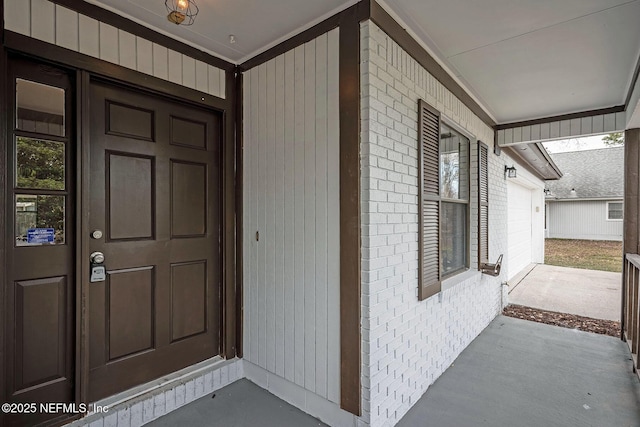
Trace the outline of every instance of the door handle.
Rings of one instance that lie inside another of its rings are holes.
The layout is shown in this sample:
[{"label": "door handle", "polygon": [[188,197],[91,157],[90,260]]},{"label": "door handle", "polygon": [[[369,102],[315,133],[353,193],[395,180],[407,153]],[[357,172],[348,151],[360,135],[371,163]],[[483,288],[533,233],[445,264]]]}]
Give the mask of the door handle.
[{"label": "door handle", "polygon": [[101,252],[95,251],[97,252],[93,252],[90,256],[90,262],[93,264],[103,264],[105,260],[105,257],[103,253]]},{"label": "door handle", "polygon": [[90,255],[90,282],[92,283],[106,281],[106,269],[104,265],[105,257],[103,253],[96,251]]}]

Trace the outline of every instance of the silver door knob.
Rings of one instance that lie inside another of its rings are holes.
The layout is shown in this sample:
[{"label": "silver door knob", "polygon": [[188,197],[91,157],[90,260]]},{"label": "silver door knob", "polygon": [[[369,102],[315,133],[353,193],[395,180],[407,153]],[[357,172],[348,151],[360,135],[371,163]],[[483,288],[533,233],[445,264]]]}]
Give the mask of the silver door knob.
[{"label": "silver door knob", "polygon": [[91,263],[97,264],[101,264],[104,263],[105,259],[105,257],[103,253],[101,252],[94,252],[90,255],[90,259]]}]

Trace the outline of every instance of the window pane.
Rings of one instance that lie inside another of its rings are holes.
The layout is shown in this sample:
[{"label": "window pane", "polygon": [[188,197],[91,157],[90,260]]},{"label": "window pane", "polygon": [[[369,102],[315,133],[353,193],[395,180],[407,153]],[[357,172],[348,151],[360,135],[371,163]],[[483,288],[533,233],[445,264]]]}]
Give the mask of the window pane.
[{"label": "window pane", "polygon": [[621,203],[609,203],[608,206],[608,219],[623,219],[623,204]]},{"label": "window pane", "polygon": [[16,187],[21,188],[60,190],[65,190],[65,146],[63,143],[22,137],[16,137]]},{"label": "window pane", "polygon": [[444,275],[466,268],[467,262],[467,250],[466,246],[467,236],[466,204],[452,203],[442,202],[441,223],[441,239],[442,267]]},{"label": "window pane", "polygon": [[440,163],[441,185],[441,197],[447,199],[457,199],[468,200],[469,196],[469,141],[468,139],[446,125],[442,125],[440,140]]},{"label": "window pane", "polygon": [[16,195],[15,208],[16,221],[15,236],[17,246],[27,246],[47,244],[65,244],[65,196],[57,196]]},{"label": "window pane", "polygon": [[17,108],[16,115],[17,119],[16,128],[25,131],[60,136],[65,136],[64,116],[65,104],[65,91],[63,89],[42,84],[21,79],[16,79],[16,92]]}]

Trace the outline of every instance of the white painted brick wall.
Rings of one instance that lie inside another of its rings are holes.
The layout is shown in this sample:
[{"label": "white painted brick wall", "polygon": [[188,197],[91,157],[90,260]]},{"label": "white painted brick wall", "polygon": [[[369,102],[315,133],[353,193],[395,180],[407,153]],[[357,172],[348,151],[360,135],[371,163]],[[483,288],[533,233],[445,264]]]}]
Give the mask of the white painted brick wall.
[{"label": "white painted brick wall", "polygon": [[142,395],[112,406],[108,405],[108,413],[94,413],[67,425],[71,427],[89,426],[94,427],[139,427],[221,388],[245,377],[242,359],[235,359],[228,362],[224,361],[216,362],[191,374],[187,374],[157,389]]},{"label": "white painted brick wall", "polygon": [[[361,94],[362,236],[363,412],[361,423],[376,426],[395,424],[417,401],[462,351],[489,323],[501,311],[504,277],[494,278],[477,273],[477,140],[482,140],[493,150],[493,130],[486,125],[373,23],[366,22],[361,25]],[[418,274],[418,226],[417,111],[418,99],[423,99],[440,110],[449,121],[473,136],[471,147],[471,191],[470,214],[471,271],[446,283],[442,293],[422,302],[417,300]],[[490,153],[490,257],[492,261],[507,250],[506,223],[507,219],[506,186],[503,176],[504,159]]]}]

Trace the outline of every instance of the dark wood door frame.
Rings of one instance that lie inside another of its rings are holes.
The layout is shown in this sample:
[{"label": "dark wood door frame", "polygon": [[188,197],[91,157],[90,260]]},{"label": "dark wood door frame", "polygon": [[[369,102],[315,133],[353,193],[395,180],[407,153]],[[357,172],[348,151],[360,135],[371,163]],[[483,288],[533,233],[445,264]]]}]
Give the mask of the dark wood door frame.
[{"label": "dark wood door frame", "polygon": [[[93,76],[152,94],[159,95],[222,114],[222,167],[223,181],[222,248],[223,252],[222,293],[222,355],[228,359],[238,356],[240,326],[237,318],[241,304],[236,299],[237,275],[237,206],[240,200],[236,163],[240,149],[236,145],[235,138],[236,94],[235,71],[226,71],[226,99],[217,98],[109,63],[7,31],[0,31],[4,46],[0,51],[0,71],[6,77],[6,57],[9,51],[41,62],[50,63],[76,71],[76,103],[80,106],[88,105],[89,82]],[[90,196],[87,186],[82,184],[82,179],[88,175],[88,115],[83,113],[83,108],[76,108],[77,160],[76,178],[77,182],[76,241],[77,253],[76,278],[76,317],[76,402],[87,403],[89,362],[88,357],[88,317],[82,315],[88,305],[89,270],[87,261],[89,254],[88,210],[81,208]],[[0,133],[0,170],[6,170],[6,146],[7,112],[3,104],[0,108]],[[4,316],[5,299],[4,288],[6,283],[4,247],[0,246],[0,313]],[[5,241],[6,213],[0,209],[0,241]],[[0,361],[4,366],[5,358],[4,333],[0,327]],[[6,196],[6,177],[3,172],[0,176],[0,197],[4,200]],[[0,400],[5,401],[5,377],[0,374]],[[6,78],[0,79],[0,99],[5,99],[6,89]]]},{"label": "dark wood door frame", "polygon": [[[238,338],[236,332],[236,256],[236,185],[235,168],[234,115],[232,108],[223,109],[222,150],[223,198],[222,237],[223,256],[222,287],[222,326],[221,355],[228,359],[236,356],[236,342]],[[78,243],[80,257],[78,277],[82,277],[82,281],[78,284],[80,295],[78,307],[79,314],[88,310],[89,280],[89,272],[87,260],[89,256],[89,244],[88,203],[77,203],[85,208],[78,214],[80,230],[78,232],[81,237]],[[79,341],[77,369],[80,375],[77,383],[79,402],[87,402],[89,362],[89,352],[88,317],[84,316],[82,322],[78,322]],[[90,150],[89,143],[89,115],[79,112],[81,124],[81,138],[77,155],[79,160],[78,177],[80,183],[88,183]],[[92,78],[104,79],[104,77],[85,71],[79,71],[80,100],[82,107],[77,110],[86,112],[89,101],[88,90]],[[90,196],[88,187],[79,185],[77,197],[81,200],[86,200]],[[227,82],[227,96],[235,92],[235,84],[231,85]],[[132,87],[126,81],[121,85]],[[146,88],[138,86],[136,90],[143,90]]]},{"label": "dark wood door frame", "polygon": [[[7,139],[8,125],[7,121],[8,113],[4,102],[0,102],[0,206],[4,206],[3,204],[6,199],[6,194],[7,148],[6,143]],[[5,244],[0,244],[0,367],[6,366],[5,344],[4,329],[6,312],[5,305],[6,267],[5,248]],[[5,49],[0,49],[0,100],[7,99],[6,87],[7,63],[7,54]],[[0,208],[0,242],[6,242],[5,227],[6,229],[6,214],[5,210]],[[4,45],[4,1],[0,0],[0,40]],[[6,402],[5,389],[6,391],[5,377],[4,372],[0,377],[0,402]],[[3,425],[3,416],[0,412],[0,426]]]}]

